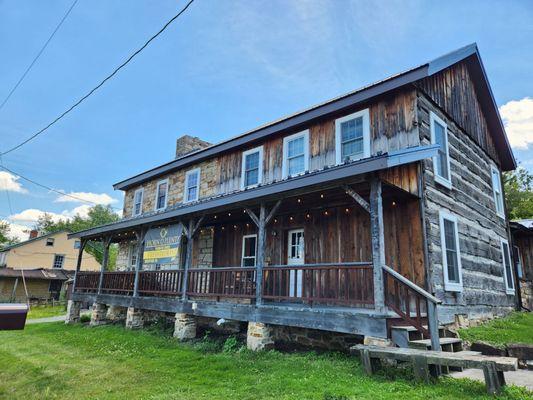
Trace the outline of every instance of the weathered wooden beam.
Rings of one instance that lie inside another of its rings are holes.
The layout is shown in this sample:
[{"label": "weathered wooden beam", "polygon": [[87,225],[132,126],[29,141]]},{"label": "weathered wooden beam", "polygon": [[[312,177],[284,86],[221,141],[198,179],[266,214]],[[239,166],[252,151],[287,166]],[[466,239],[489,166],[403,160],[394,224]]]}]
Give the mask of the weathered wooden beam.
[{"label": "weathered wooden beam", "polygon": [[248,214],[250,218],[254,223],[257,226],[259,226],[259,219],[255,214],[250,208],[245,208],[246,213]]},{"label": "weathered wooden beam", "polygon": [[143,257],[145,240],[146,234],[149,228],[145,227],[135,232],[137,239],[137,256],[135,270],[134,287],[133,296],[138,297],[139,274],[142,267],[143,261]]},{"label": "weathered wooden beam", "polygon": [[106,237],[102,240],[103,250],[103,254],[101,267],[100,272],[98,288],[98,294],[100,294],[102,289],[104,274],[104,273],[107,269],[109,256],[109,248],[111,243],[112,237],[111,235]]},{"label": "weathered wooden beam", "polygon": [[265,258],[266,238],[266,207],[264,203],[261,203],[260,207],[258,230],[257,256],[256,275],[256,304],[258,305],[262,304],[262,294],[263,272]]},{"label": "weathered wooden beam", "polygon": [[346,185],[342,185],[342,189],[350,196],[364,209],[368,212],[370,213],[370,204],[361,196],[353,189],[350,186]]},{"label": "weathered wooden beam", "polygon": [[265,220],[265,224],[268,224],[274,216],[275,214],[278,210],[282,202],[281,200],[278,200],[272,208],[268,214],[268,215]]},{"label": "weathered wooden beam", "polygon": [[205,217],[205,215],[202,215],[196,222],[194,225],[194,227],[191,232],[190,228],[189,230],[189,234],[191,238],[194,237],[194,236],[199,228]]},{"label": "weathered wooden beam", "polygon": [[183,274],[182,287],[182,300],[185,301],[187,300],[188,276],[188,272],[192,265],[192,258],[194,237],[195,229],[198,225],[194,219],[190,219],[188,225],[188,230],[186,250],[186,255]]},{"label": "weathered wooden beam", "polygon": [[441,351],[439,332],[439,325],[437,309],[437,305],[432,301],[426,300],[427,304],[427,308],[428,328],[431,338],[431,349],[434,351]]},{"label": "weathered wooden beam", "polygon": [[82,262],[83,252],[87,242],[87,240],[83,239],[80,240],[80,245],[76,266],[75,275],[74,273],[73,288],[72,290],[74,294],[74,292],[76,288],[78,274],[81,267]]},{"label": "weathered wooden beam", "polygon": [[382,267],[385,263],[385,251],[384,228],[383,208],[382,197],[382,184],[380,178],[375,177],[371,178],[370,203],[371,237],[372,246],[374,289],[374,299],[375,309],[380,312],[385,310],[384,299],[384,290],[383,269]]}]

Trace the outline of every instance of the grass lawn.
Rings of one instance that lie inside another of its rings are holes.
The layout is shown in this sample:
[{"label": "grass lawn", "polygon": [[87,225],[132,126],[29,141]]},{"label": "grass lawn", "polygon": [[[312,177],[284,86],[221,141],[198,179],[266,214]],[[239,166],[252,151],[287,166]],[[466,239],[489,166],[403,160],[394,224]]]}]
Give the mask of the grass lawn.
[{"label": "grass lawn", "polygon": [[[285,354],[277,352],[221,351],[205,340],[194,344],[181,344],[169,337],[147,331],[128,331],[118,326],[89,327],[81,325],[67,326],[61,323],[28,325],[25,330],[0,332],[0,398],[7,399],[229,399],[310,399],[333,400],[362,399],[489,399],[483,384],[467,380],[456,380],[445,378],[435,385],[424,385],[413,382],[412,376],[400,371],[391,369],[371,378],[364,375],[357,359],[345,355],[304,353]],[[517,387],[506,387],[502,399],[533,399],[533,394]]]},{"label": "grass lawn", "polygon": [[496,345],[504,345],[512,343],[520,343],[533,344],[533,313],[520,312],[516,312],[507,317],[491,321],[485,324],[476,327],[458,330],[461,338],[470,342],[481,341],[487,342]]},{"label": "grass lawn", "polygon": [[28,315],[28,319],[34,319],[48,317],[56,316],[66,314],[66,309],[64,305],[53,306],[47,305],[42,305],[38,306],[31,306]]}]

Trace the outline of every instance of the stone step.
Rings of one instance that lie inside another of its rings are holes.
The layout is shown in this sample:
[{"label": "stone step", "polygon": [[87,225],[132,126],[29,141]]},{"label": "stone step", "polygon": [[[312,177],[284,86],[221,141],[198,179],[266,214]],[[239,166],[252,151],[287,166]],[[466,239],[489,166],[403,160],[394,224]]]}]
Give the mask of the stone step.
[{"label": "stone step", "polygon": [[462,355],[482,355],[482,353],[477,351],[474,351],[463,350],[456,352],[453,354]]},{"label": "stone step", "polygon": [[[462,340],[458,338],[448,338],[440,338],[440,344],[443,351],[448,351],[457,352],[462,350]],[[409,348],[424,350],[431,349],[431,339],[422,339],[420,340],[413,340],[409,342]],[[457,350],[458,347],[461,350]]]}]

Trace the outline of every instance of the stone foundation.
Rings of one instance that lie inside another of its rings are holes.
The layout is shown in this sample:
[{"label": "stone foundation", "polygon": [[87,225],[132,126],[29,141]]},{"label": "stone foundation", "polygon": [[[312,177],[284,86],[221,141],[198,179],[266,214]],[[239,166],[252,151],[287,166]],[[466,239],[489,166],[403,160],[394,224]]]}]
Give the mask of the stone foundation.
[{"label": "stone foundation", "polygon": [[222,333],[227,334],[237,334],[243,330],[243,323],[239,321],[205,317],[196,317],[196,321],[197,327]]},{"label": "stone foundation", "polygon": [[125,325],[126,329],[141,329],[144,325],[144,315],[143,310],[136,308],[132,307],[128,307],[126,316],[126,320]]},{"label": "stone foundation", "polygon": [[525,281],[521,280],[520,283],[522,306],[531,311],[533,311],[533,281]]},{"label": "stone foundation", "polygon": [[340,351],[347,352],[352,345],[363,343],[363,336],[321,330],[286,326],[273,326],[273,335],[275,343],[275,347],[281,349],[308,348],[310,347],[318,349]]},{"label": "stone foundation", "polygon": [[248,322],[247,339],[247,348],[253,351],[257,351],[266,350],[274,348],[274,331],[273,326],[257,322],[252,322]]},{"label": "stone foundation", "polygon": [[192,339],[196,337],[196,321],[194,316],[182,313],[176,313],[175,318],[175,327],[173,336],[181,341],[189,339]]},{"label": "stone foundation", "polygon": [[122,321],[126,319],[127,309],[127,308],[119,306],[114,305],[110,305],[108,308],[107,312],[106,319],[111,322],[117,322]]},{"label": "stone foundation", "polygon": [[96,326],[104,324],[108,321],[106,320],[107,310],[107,305],[100,303],[94,303],[92,307],[92,311],[90,323],[90,326]]},{"label": "stone foundation", "polygon": [[67,312],[65,320],[65,324],[73,324],[79,322],[80,320],[81,302],[76,302],[72,300],[68,300],[67,307]]}]

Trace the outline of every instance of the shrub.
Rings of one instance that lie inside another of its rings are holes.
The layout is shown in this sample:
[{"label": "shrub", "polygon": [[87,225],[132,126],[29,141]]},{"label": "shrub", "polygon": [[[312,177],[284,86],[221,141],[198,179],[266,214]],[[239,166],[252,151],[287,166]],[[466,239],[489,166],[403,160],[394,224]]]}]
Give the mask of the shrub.
[{"label": "shrub", "polygon": [[90,315],[86,314],[82,314],[80,317],[80,321],[81,323],[85,323],[90,322],[91,318]]},{"label": "shrub", "polygon": [[225,341],[223,345],[223,349],[222,349],[224,353],[229,353],[236,352],[239,348],[239,343],[236,337],[234,336],[229,336]]}]

